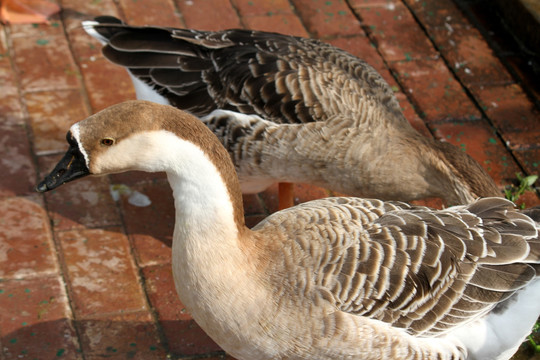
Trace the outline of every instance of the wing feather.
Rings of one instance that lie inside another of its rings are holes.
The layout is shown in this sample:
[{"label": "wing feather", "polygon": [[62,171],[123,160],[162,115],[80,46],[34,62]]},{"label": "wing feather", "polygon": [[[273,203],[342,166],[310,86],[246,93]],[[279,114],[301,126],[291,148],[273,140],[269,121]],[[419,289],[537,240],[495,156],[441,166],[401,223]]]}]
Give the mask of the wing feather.
[{"label": "wing feather", "polygon": [[[351,112],[351,117],[361,119],[362,110],[368,106],[382,112],[392,112],[389,121],[406,122],[391,88],[373,68],[363,61],[343,51],[314,39],[307,39],[272,33],[236,29],[213,32],[157,27],[128,26],[111,17],[100,17],[91,26],[108,44],[103,49],[103,54],[112,62],[127,68],[137,77],[137,69],[145,69],[146,76],[141,79],[175,104],[187,103],[186,97],[200,104],[193,104],[187,110],[199,116],[208,115],[215,107],[224,108],[222,104],[231,104],[232,110],[259,115],[268,120],[280,123],[299,123],[324,121],[345,111]],[[345,110],[342,106],[342,91],[345,87],[352,94],[359,94]],[[196,87],[197,97],[186,95],[184,82],[191,84],[199,80],[201,87]],[[175,71],[159,72],[154,69],[166,69]],[[207,91],[200,91],[203,86]]]},{"label": "wing feather", "polygon": [[[299,216],[306,233],[292,241],[302,242],[302,249],[309,245],[310,255],[295,254],[297,265],[309,271],[317,287],[331,294],[336,308],[342,311],[386,321],[397,327],[407,328],[412,334],[438,334],[485,314],[538,276],[539,253],[531,253],[538,245],[538,229],[536,223],[515,209],[508,201],[498,198],[481,199],[470,205],[438,211],[396,202],[385,202],[348,198],[335,198],[306,203],[283,212],[292,211]],[[269,225],[272,229],[298,226],[276,214],[260,225],[261,230]],[[311,263],[311,258],[318,258],[317,263]]]}]

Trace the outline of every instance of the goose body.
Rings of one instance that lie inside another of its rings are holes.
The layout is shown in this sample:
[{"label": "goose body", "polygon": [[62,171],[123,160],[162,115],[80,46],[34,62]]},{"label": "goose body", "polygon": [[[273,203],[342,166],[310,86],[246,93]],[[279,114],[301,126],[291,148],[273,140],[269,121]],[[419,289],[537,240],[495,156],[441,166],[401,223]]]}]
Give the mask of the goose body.
[{"label": "goose body", "polygon": [[87,174],[100,175],[133,170],[166,172],[174,195],[176,218],[172,249],[173,275],[179,297],[198,324],[225,350],[238,359],[356,359],[431,360],[470,359],[497,360],[508,359],[529,332],[540,312],[540,266],[539,213],[534,221],[503,198],[485,198],[466,205],[437,210],[394,202],[347,197],[329,198],[309,202],[273,214],[252,229],[245,227],[240,186],[230,157],[217,138],[196,118],[175,108],[144,101],[131,101],[114,106],[73,125],[67,136],[70,147],[65,156],[37,188],[41,193]]},{"label": "goose body", "polygon": [[171,105],[201,117],[209,129],[216,134],[233,159],[244,193],[257,193],[276,182],[309,183],[349,195],[406,201],[439,196],[449,205],[468,203],[479,197],[499,196],[500,192],[494,182],[476,161],[454,146],[425,137],[412,128],[403,115],[391,88],[373,68],[363,61],[342,50],[316,40],[256,31],[234,30],[211,32],[169,28],[129,26],[110,16],[83,23],[84,30],[104,43],[103,53],[107,59],[126,68],[132,77],[138,98]]}]

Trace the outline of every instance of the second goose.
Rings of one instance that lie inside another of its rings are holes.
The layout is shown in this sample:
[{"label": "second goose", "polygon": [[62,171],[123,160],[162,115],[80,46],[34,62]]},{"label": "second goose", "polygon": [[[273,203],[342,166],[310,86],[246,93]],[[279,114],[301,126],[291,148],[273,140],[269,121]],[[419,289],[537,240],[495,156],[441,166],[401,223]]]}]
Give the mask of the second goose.
[{"label": "second goose", "polygon": [[349,195],[406,201],[431,197],[441,197],[447,205],[468,203],[479,197],[500,196],[500,191],[480,165],[457,147],[422,136],[405,119],[392,90],[380,75],[365,62],[344,51],[317,40],[257,31],[231,30],[212,32],[170,28],[129,26],[112,17],[100,17],[83,23],[84,30],[104,43],[103,52],[106,58],[128,70],[134,82],[138,98],[172,105],[203,118],[206,124],[218,137],[233,159],[244,193],[258,193],[275,182],[308,183]]}]

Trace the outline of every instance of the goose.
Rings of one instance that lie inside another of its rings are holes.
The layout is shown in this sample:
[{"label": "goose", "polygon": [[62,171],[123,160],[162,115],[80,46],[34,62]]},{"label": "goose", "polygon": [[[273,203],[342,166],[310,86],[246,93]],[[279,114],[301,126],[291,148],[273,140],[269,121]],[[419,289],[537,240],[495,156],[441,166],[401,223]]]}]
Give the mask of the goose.
[{"label": "goose", "polygon": [[320,359],[407,360],[508,359],[530,331],[540,312],[540,213],[528,212],[534,220],[502,197],[482,198],[471,203],[440,210],[398,202],[342,197],[314,200],[274,213],[250,230],[245,225],[240,184],[230,157],[216,136],[196,117],[170,106],[135,100],[115,105],[74,124],[67,133],[69,148],[57,165],[37,186],[37,191],[44,192],[81,177],[130,171],[165,172],[172,188],[176,212],[172,249],[172,272],[179,298],[203,330],[227,352],[238,359]]},{"label": "goose", "polygon": [[[317,40],[249,30],[227,30],[215,32],[157,27],[128,26],[114,17],[104,16],[82,23],[85,31],[105,44],[102,51],[106,59],[127,69],[135,86],[137,98],[175,106],[199,117],[216,134],[231,156],[239,176],[243,194],[259,193],[275,183],[307,183],[352,196],[405,201],[429,198],[441,198],[447,205],[466,204],[479,197],[498,196],[502,195],[491,178],[478,163],[457,147],[422,136],[407,121],[391,88],[373,67],[349,53]],[[291,198],[281,197],[284,207],[291,205]]]}]

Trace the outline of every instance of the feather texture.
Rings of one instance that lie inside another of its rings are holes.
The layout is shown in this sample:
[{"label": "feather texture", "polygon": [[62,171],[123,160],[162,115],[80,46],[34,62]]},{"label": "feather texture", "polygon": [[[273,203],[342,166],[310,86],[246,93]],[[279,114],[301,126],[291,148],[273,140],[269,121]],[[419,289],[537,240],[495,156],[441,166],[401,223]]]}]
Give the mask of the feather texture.
[{"label": "feather texture", "polygon": [[[204,118],[206,125],[217,134],[233,159],[245,193],[259,192],[275,182],[294,182],[309,183],[350,195],[405,201],[429,197],[441,197],[449,204],[468,203],[478,197],[499,196],[499,189],[480,165],[454,146],[425,138],[412,128],[403,115],[391,88],[370,65],[346,52],[321,41],[272,33],[236,29],[213,32],[169,28],[128,26],[113,17],[100,17],[83,25],[87,32],[105,43],[103,54],[112,62],[127,68],[132,75],[146,84],[146,88],[136,87],[139,98],[150,99],[144,91],[150,90],[159,95],[169,104]],[[242,114],[248,115],[252,118],[247,122]]]}]

